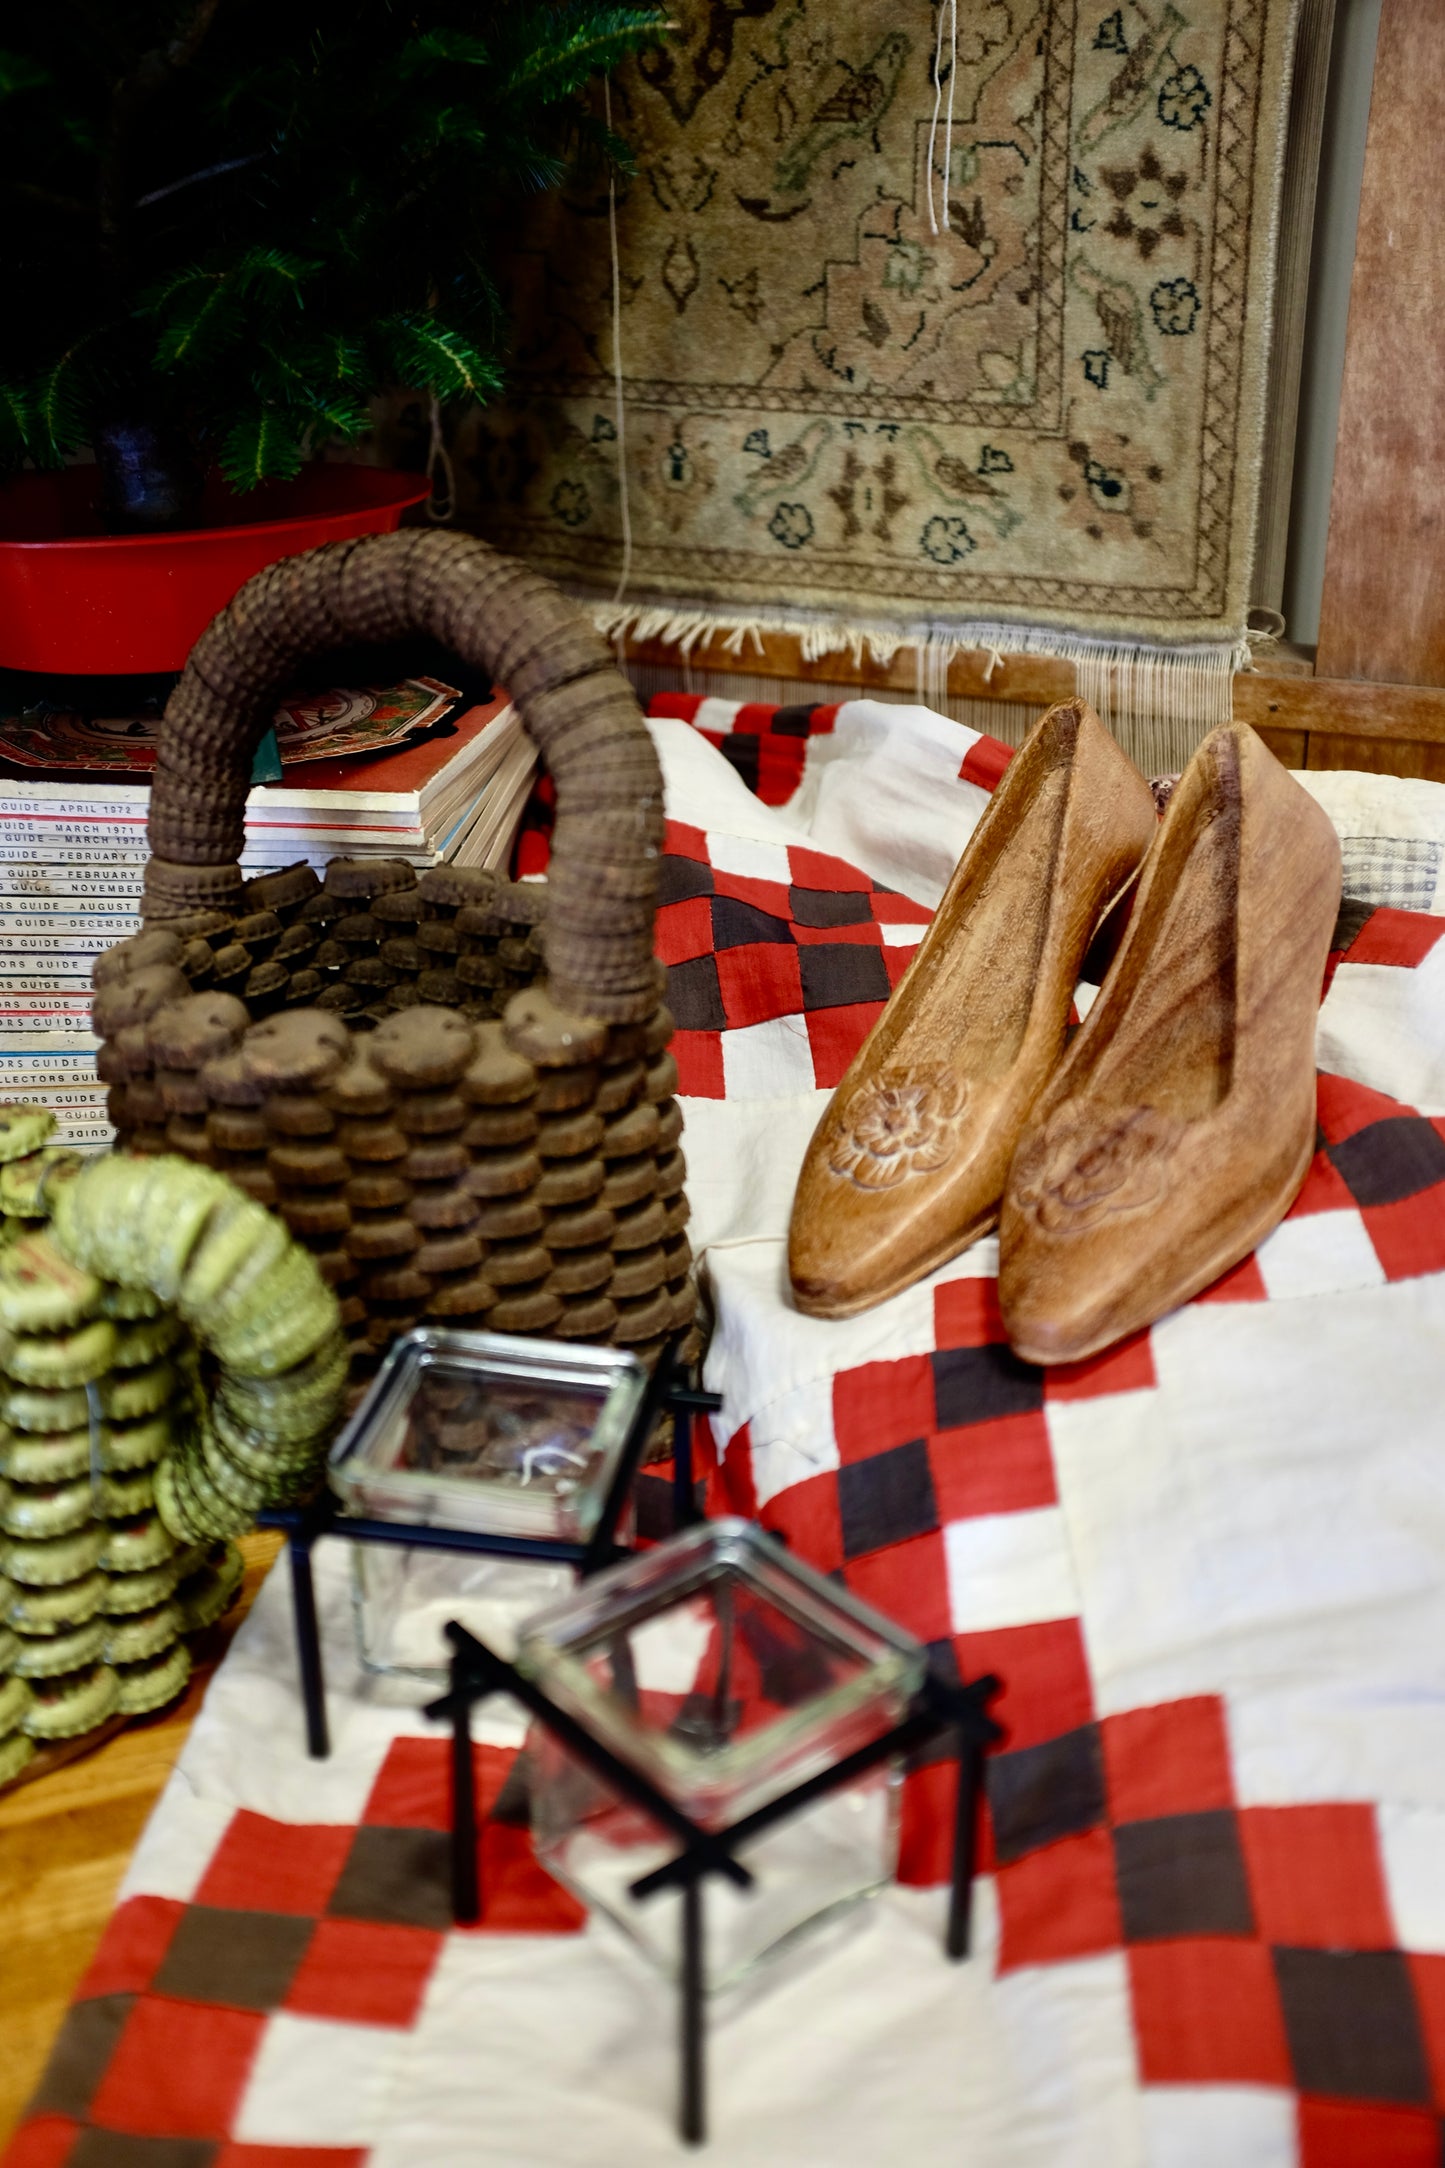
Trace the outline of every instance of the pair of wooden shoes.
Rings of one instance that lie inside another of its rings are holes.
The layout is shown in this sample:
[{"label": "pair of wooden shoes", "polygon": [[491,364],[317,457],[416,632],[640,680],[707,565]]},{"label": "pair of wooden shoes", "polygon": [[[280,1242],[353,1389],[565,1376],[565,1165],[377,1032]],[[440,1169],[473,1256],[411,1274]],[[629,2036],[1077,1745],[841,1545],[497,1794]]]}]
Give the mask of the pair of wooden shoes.
[{"label": "pair of wooden shoes", "polygon": [[[794,1201],[788,1262],[798,1307],[815,1316],[845,1318],[900,1292],[1000,1224],[1000,1306],[1012,1346],[1035,1363],[1068,1362],[1095,1353],[1189,1299],[1249,1252],[1289,1209],[1311,1161],[1315,1132],[1314,1034],[1320,984],[1340,895],[1340,848],[1331,822],[1245,725],[1219,727],[1200,746],[1158,822],[1150,787],[1084,701],[1054,706],[1038,722],[997,787],[909,969],[838,1089],[810,1145]],[[1065,1050],[1068,1014],[1080,967],[1096,931],[1129,912],[1097,1001]]]}]

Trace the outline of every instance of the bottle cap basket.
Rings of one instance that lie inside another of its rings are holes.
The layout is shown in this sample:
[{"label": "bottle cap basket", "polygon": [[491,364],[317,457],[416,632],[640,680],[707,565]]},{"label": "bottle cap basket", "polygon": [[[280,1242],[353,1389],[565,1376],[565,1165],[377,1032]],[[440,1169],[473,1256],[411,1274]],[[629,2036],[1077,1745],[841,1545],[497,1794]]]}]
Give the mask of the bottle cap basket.
[{"label": "bottle cap basket", "polygon": [[[549,583],[473,538],[414,530],[326,546],[277,563],[248,582],[199,638],[164,715],[152,792],[142,932],[106,952],[95,965],[94,1024],[111,1117],[125,1149],[181,1153],[219,1168],[284,1218],[336,1289],[357,1369],[420,1320],[627,1345],[647,1359],[692,1320],[695,1303],[665,974],[652,949],[663,813],[660,769],[636,700],[598,633]],[[507,689],[556,784],[556,820],[547,881],[511,883],[481,870],[356,858],[243,879],[239,864],[253,751],[298,663],[333,648],[427,633]]]}]

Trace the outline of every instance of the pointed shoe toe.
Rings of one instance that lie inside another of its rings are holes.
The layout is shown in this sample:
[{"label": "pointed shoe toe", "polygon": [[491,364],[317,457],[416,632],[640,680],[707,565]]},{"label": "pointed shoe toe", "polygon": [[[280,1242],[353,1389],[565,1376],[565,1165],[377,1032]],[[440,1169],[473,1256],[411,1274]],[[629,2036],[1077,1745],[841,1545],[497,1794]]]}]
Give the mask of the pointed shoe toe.
[{"label": "pointed shoe toe", "polygon": [[1320,987],[1340,893],[1340,848],[1329,819],[1246,726],[1229,725],[1210,734],[1178,785],[1141,875],[1127,931],[1099,996],[1032,1115],[1010,1170],[1001,1214],[999,1296],[1005,1326],[1016,1353],[1044,1365],[1082,1359],[1141,1329],[1203,1290],[1252,1250],[1288,1211],[1309,1167],[1315,1138],[1315,1029]]},{"label": "pointed shoe toe", "polygon": [[1157,826],[1151,789],[1085,702],[1074,700],[1047,711],[1015,755],[961,858],[928,931],[871,1035],[846,1073],[809,1146],[794,1201],[789,1244],[789,1273],[799,1309],[821,1317],[849,1317],[901,1291],[954,1256],[995,1223],[1009,1162],[1028,1113],[1061,1051],[1080,960],[1107,906],[1139,865]]}]

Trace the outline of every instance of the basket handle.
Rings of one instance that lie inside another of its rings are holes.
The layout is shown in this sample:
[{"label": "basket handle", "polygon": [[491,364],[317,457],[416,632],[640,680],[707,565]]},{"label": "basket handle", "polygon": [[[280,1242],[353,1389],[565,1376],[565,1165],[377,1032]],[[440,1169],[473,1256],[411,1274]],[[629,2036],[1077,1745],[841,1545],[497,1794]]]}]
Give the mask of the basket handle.
[{"label": "basket handle", "polygon": [[297,663],[331,648],[425,632],[507,689],[556,784],[557,808],[550,866],[545,956],[554,999],[563,1007],[618,1022],[648,1015],[657,998],[652,942],[663,818],[661,771],[637,701],[600,634],[551,583],[475,538],[421,529],[332,543],[280,561],[250,579],[198,638],[162,720],[150,808],[145,913],[159,919],[211,904],[237,888],[253,752]]}]

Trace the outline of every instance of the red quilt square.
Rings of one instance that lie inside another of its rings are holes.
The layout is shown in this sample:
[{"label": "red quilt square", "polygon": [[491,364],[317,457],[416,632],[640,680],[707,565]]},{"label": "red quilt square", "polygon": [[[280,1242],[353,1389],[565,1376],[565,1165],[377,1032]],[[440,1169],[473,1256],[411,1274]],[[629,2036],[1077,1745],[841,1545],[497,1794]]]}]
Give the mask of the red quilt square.
[{"label": "red quilt square", "polygon": [[1303,2097],[1298,2108],[1299,2168],[1439,2168],[1441,2157],[1441,2132],[1436,2116],[1424,2111]]},{"label": "red quilt square", "polygon": [[713,945],[712,900],[709,896],[694,896],[665,905],[658,910],[655,921],[654,947],[657,957],[668,966],[685,962],[711,952]]},{"label": "red quilt square", "polygon": [[1110,1814],[1116,1824],[1225,1808],[1233,1804],[1233,1785],[1223,1705],[1217,1697],[1200,1695],[1105,1717],[1101,1727]]},{"label": "red quilt square", "polygon": [[813,1060],[815,1083],[819,1089],[835,1089],[876,1022],[883,1006],[882,1001],[841,1005],[808,1012],[805,1019]]},{"label": "red quilt square", "polygon": [[1002,778],[1013,757],[1015,749],[987,734],[980,736],[965,757],[960,769],[960,778],[991,792]]},{"label": "red quilt square", "polygon": [[729,1439],[719,1455],[709,1444],[705,1454],[701,1449],[701,1425],[694,1435],[694,1468],[708,1462],[706,1508],[709,1518],[737,1514],[748,1519],[759,1519],[759,1511],[752,1461],[752,1444],[749,1424],[744,1423]]},{"label": "red quilt square", "polygon": [[143,1995],[135,2003],[90,2107],[90,2119],[101,2126],[135,2135],[221,2138],[228,2134],[268,2019],[267,2015]]},{"label": "red quilt square", "polygon": [[338,1918],[321,1919],[288,1993],[284,2007],[298,2013],[351,2023],[403,2027],[413,2024],[444,1937],[438,1932],[416,1927]]},{"label": "red quilt square", "polygon": [[655,693],[649,701],[647,711],[649,718],[674,719],[686,722],[692,722],[703,702],[704,695],[672,692]]},{"label": "red quilt square", "polygon": [[1445,2110],[1445,1956],[1408,1952],[1407,1961],[1414,1990],[1434,2098],[1437,2107]]},{"label": "red quilt square", "polygon": [[69,2118],[46,2114],[26,2123],[16,2132],[3,2156],[3,2168],[63,2168],[81,2126]]},{"label": "red quilt square", "polygon": [[783,1538],[800,1559],[824,1574],[837,1570],[843,1564],[843,1545],[836,1479],[831,1470],[791,1486],[769,1500],[762,1509],[763,1526]]},{"label": "red quilt square", "polygon": [[273,2146],[233,2141],[220,2149],[211,2168],[364,2168],[368,2148],[337,2147]]},{"label": "red quilt square", "polygon": [[519,880],[546,874],[550,859],[550,831],[542,831],[524,825],[519,832],[514,850],[511,871],[513,878]]},{"label": "red quilt square", "polygon": [[1267,1291],[1255,1254],[1251,1253],[1194,1298],[1196,1302],[1236,1303],[1267,1300]]},{"label": "red quilt square", "polygon": [[1316,1151],[1304,1183],[1287,1216],[1291,1218],[1337,1209],[1354,1209],[1354,1199],[1344,1179],[1327,1152]]},{"label": "red quilt square", "polygon": [[933,915],[929,908],[898,892],[886,889],[876,889],[872,898],[872,911],[875,922],[879,924],[905,924],[918,927],[920,934],[925,930]]},{"label": "red quilt square", "polygon": [[91,1964],[75,1993],[76,2001],[116,1993],[144,1991],[149,1986],[168,1948],[185,1906],[177,1901],[143,1894],[127,1900],[112,1914]]},{"label": "red quilt square", "polygon": [[848,1562],[844,1573],[849,1590],[924,1642],[946,1639],[952,1627],[945,1552],[941,1535],[936,1531],[898,1542]]},{"label": "red quilt square", "polygon": [[1272,1944],[1318,1948],[1381,1949],[1394,1947],[1395,1939],[1381,1861],[1373,1808],[1364,1802],[1240,1809],[1238,1822],[1260,1936]]},{"label": "red quilt square", "polygon": [[[903,1784],[900,1819],[899,1881],[909,1886],[930,1887],[951,1880],[955,1802],[958,1764],[952,1755],[907,1772]],[[988,1871],[988,1864],[980,1857],[976,1864],[980,1871]]]},{"label": "red quilt square", "polygon": [[731,729],[737,733],[758,735],[768,731],[778,710],[778,703],[745,702],[738,705],[732,720]]},{"label": "red quilt square", "polygon": [[663,848],[664,854],[688,858],[705,864],[710,862],[705,831],[700,828],[670,819],[666,822]]},{"label": "red quilt square", "polygon": [[1372,1243],[1389,1280],[1399,1280],[1445,1269],[1445,1183],[1437,1185],[1394,1203],[1368,1207],[1361,1212]]},{"label": "red quilt square", "polygon": [[927,1354],[865,1364],[836,1374],[833,1383],[833,1423],[840,1459],[845,1463],[857,1462],[926,1434],[935,1424],[933,1371]]},{"label": "red quilt square", "polygon": [[737,1028],[801,1012],[803,1004],[798,953],[792,943],[752,943],[716,953],[716,964],[724,1011],[729,1028]]},{"label": "red quilt square", "polygon": [[244,1809],[233,1816],[195,1896],[198,1903],[220,1907],[319,1916],[325,1909],[355,1836],[352,1826],[282,1824]]},{"label": "red quilt square", "polygon": [[1079,1620],[1063,1619],[954,1636],[960,1672],[967,1679],[994,1672],[1002,1681],[1002,1692],[990,1706],[990,1714],[1004,1727],[1003,1747],[1013,1749],[1034,1745],[1092,1721],[1094,1714],[1092,1691]]},{"label": "red quilt square", "polygon": [[1050,1366],[1044,1372],[1045,1402],[1078,1400],[1154,1388],[1157,1384],[1149,1330],[1142,1330],[1096,1356],[1081,1361]]},{"label": "red quilt square", "polygon": [[1001,1923],[999,1971],[1081,1957],[1119,1948],[1122,1936],[1111,1844],[1107,1831],[1092,1830],[1051,1843],[995,1871]]},{"label": "red quilt square", "polygon": [[541,1866],[533,1849],[528,1829],[490,1822],[483,1828],[481,1844],[481,1871],[485,1913],[475,1932],[498,1933],[568,1933],[580,1931],[586,1920],[585,1907]]},{"label": "red quilt square", "polygon": [[889,944],[882,947],[881,952],[890,990],[896,989],[913,960],[915,951],[912,945]]},{"label": "red quilt square", "polygon": [[936,1345],[940,1348],[971,1347],[1003,1342],[1008,1338],[999,1310],[997,1279],[979,1276],[950,1281],[936,1288],[934,1298],[934,1328]]},{"label": "red quilt square", "polygon": [[679,1074],[678,1095],[711,1098],[725,1098],[725,1082],[721,1032],[708,1030],[676,1031],[669,1047],[677,1062]]},{"label": "red quilt square", "polygon": [[1374,1122],[1414,1111],[1386,1095],[1349,1079],[1321,1072],[1317,1080],[1317,1109],[1319,1126],[1328,1144],[1339,1144]]},{"label": "red quilt square", "polygon": [[1438,916],[1380,906],[1372,913],[1351,945],[1346,959],[1349,965],[1368,964],[1414,968],[1424,961],[1445,933],[1445,920]]},{"label": "red quilt square", "polygon": [[[363,1825],[445,1831],[450,1828],[450,1742],[440,1737],[402,1736],[392,1741],[360,1819]],[[489,1814],[515,1759],[512,1751],[475,1743],[473,1749],[478,1811],[482,1818]]]},{"label": "red quilt square", "polygon": [[1141,2078],[1148,2083],[1238,2083],[1289,2086],[1291,2066],[1269,1949],[1261,1944],[1221,1937],[1134,1944],[1127,1950]]},{"label": "red quilt square", "polygon": [[769,734],[762,737],[759,745],[757,795],[765,805],[784,807],[796,792],[804,772],[809,739]]},{"label": "red quilt square", "polygon": [[873,885],[869,876],[843,859],[805,847],[788,845],[788,856],[793,886],[828,891],[869,891]]},{"label": "red quilt square", "polygon": [[940,1524],[993,1513],[1023,1510],[1057,1503],[1057,1491],[1046,1420],[1039,1410],[934,1433],[929,1440],[929,1457]]},{"label": "red quilt square", "polygon": [[809,735],[832,734],[841,708],[844,703],[833,703],[814,706],[809,718]]}]

